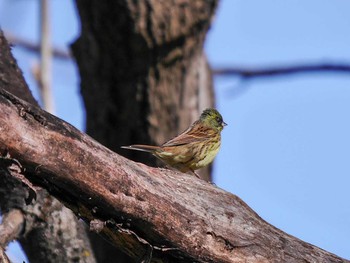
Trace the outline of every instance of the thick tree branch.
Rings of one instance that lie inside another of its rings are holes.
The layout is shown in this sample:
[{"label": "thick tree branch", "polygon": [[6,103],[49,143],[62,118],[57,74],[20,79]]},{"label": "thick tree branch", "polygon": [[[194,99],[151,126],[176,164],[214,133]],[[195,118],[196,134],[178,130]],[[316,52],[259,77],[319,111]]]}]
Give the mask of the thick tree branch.
[{"label": "thick tree branch", "polygon": [[264,221],[239,198],[195,177],[167,170],[153,168],[130,161],[112,152],[70,125],[39,109],[30,105],[1,89],[0,94],[0,140],[0,149],[7,149],[11,157],[17,159],[24,167],[23,173],[33,182],[45,187],[48,191],[61,200],[86,222],[92,224],[114,244],[137,260],[151,258],[171,262],[243,262],[349,262],[282,232]]}]

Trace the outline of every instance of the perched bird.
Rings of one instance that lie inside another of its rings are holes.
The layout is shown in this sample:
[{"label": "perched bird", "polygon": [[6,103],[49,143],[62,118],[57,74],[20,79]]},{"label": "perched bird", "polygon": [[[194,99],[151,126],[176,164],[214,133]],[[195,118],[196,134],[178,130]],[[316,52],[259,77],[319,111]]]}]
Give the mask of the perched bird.
[{"label": "perched bird", "polygon": [[122,146],[122,148],[141,151],[149,152],[170,166],[182,172],[186,172],[190,171],[199,177],[195,170],[199,169],[208,165],[212,162],[219,150],[221,142],[221,132],[226,125],[221,115],[216,109],[209,108],[203,111],[199,119],[192,124],[189,128],[179,135],[159,146],[143,145],[138,145]]}]

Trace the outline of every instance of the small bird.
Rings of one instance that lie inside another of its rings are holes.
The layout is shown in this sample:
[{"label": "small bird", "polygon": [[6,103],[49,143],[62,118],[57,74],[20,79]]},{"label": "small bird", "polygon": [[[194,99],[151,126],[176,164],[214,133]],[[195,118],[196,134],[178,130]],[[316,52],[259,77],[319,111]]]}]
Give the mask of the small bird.
[{"label": "small bird", "polygon": [[138,145],[122,146],[122,148],[141,151],[149,152],[170,166],[184,173],[190,171],[198,177],[200,176],[194,171],[208,165],[212,162],[219,150],[221,143],[221,132],[226,125],[221,115],[216,109],[208,108],[202,112],[200,118],[196,121],[186,130],[179,135],[159,146],[143,145]]}]

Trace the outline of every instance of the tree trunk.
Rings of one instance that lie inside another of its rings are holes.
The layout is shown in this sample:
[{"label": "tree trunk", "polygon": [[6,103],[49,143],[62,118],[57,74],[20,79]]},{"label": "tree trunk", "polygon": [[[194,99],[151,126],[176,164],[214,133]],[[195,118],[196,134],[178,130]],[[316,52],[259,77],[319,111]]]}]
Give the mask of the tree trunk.
[{"label": "tree trunk", "polygon": [[[97,140],[111,149],[139,161],[152,165],[158,165],[154,157],[141,153],[121,150],[119,146],[138,143],[160,145],[183,131],[195,120],[206,107],[213,107],[214,101],[211,74],[203,49],[204,40],[218,1],[171,0],[167,1],[112,1],[108,2],[76,0],[82,26],[81,35],[71,48],[78,64],[81,78],[81,91],[85,102],[87,119],[87,133]],[[209,180],[209,170],[200,171]]]},{"label": "tree trunk", "polygon": [[[1,158],[0,161],[0,207],[3,217],[3,221],[0,227],[0,246],[4,249],[11,240],[18,239],[31,263],[36,262],[76,262],[77,259],[81,262],[95,262],[95,260],[86,233],[78,219],[70,210],[66,208],[57,200],[48,194],[45,189],[36,189],[36,201],[28,206],[26,203],[31,203],[34,191],[23,185],[21,181],[18,181],[18,169],[7,169],[14,164],[6,162],[9,160]],[[20,97],[33,105],[38,106],[23,78],[22,74],[17,65],[11,53],[7,42],[0,29],[0,90],[6,90]],[[6,157],[9,154],[6,147],[2,149],[1,154]],[[0,126],[1,133],[4,132],[4,127]],[[6,112],[1,111],[1,115],[6,115]]]},{"label": "tree trunk", "polygon": [[[164,166],[157,159],[148,154],[124,150],[119,146],[138,143],[160,145],[186,129],[200,114],[203,109],[214,106],[214,98],[211,74],[206,57],[203,51],[203,43],[218,1],[180,1],[176,0],[162,1],[111,1],[107,2],[76,0],[82,26],[81,35],[72,47],[79,68],[81,79],[81,91],[86,107],[86,125],[87,133],[104,145],[115,151],[135,160],[154,166]],[[115,255],[116,249],[93,234],[92,240],[95,253],[100,262],[109,262],[117,257],[121,260],[121,255]],[[210,166],[199,171],[202,177],[210,181]]]},{"label": "tree trunk", "polygon": [[53,195],[64,202],[77,215],[90,224],[90,228],[103,234],[113,244],[138,261],[151,262],[350,262],[293,237],[270,225],[262,219],[242,201],[237,197],[193,176],[163,169],[149,167],[126,159],[114,153],[63,121],[15,97],[4,90],[0,90],[0,112],[7,113],[0,116],[0,149],[7,149],[9,155],[0,162],[3,168],[12,163],[12,169],[23,175],[22,181],[28,185],[27,179],[45,188]]}]

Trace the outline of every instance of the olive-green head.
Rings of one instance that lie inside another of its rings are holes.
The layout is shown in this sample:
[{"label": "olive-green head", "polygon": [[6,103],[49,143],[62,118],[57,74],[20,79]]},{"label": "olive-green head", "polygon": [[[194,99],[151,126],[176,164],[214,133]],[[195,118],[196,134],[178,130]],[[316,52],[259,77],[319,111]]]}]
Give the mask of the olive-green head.
[{"label": "olive-green head", "polygon": [[212,108],[208,108],[203,111],[200,117],[200,121],[204,124],[216,129],[219,131],[222,131],[224,127],[224,126],[228,125],[223,121],[223,119],[221,115],[216,109]]}]

